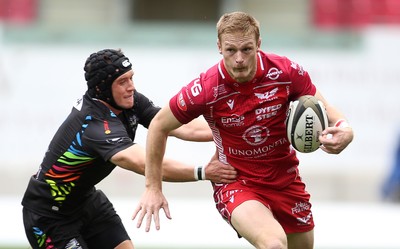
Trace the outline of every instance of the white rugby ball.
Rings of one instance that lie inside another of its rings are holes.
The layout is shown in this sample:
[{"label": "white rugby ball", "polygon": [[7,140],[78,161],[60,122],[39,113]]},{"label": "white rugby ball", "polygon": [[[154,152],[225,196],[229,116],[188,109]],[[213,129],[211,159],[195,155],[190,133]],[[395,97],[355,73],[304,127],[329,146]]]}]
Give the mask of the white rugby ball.
[{"label": "white rugby ball", "polygon": [[324,129],[328,127],[328,120],[324,104],[315,97],[311,95],[305,95],[296,100],[291,102],[288,110],[286,122],[286,130],[289,141],[296,150],[300,152],[307,153],[315,151],[319,148],[320,145],[319,136]]}]

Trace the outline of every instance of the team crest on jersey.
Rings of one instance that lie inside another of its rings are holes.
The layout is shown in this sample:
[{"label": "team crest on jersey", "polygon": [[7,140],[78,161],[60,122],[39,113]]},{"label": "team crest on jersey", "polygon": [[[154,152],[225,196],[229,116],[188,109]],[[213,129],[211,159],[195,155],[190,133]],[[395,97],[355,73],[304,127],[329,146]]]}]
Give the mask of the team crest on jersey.
[{"label": "team crest on jersey", "polygon": [[298,225],[303,225],[310,224],[311,216],[312,218],[312,213],[310,212],[307,216],[303,217],[300,217],[296,218],[298,222]]},{"label": "team crest on jersey", "polygon": [[103,124],[104,126],[104,131],[106,135],[107,133],[107,135],[111,133],[111,130],[109,128],[108,121],[104,120]]},{"label": "team crest on jersey", "polygon": [[247,143],[254,146],[259,145],[265,142],[268,138],[270,134],[270,132],[268,128],[263,126],[258,125],[254,125],[246,130],[242,137]]},{"label": "team crest on jersey", "polygon": [[278,91],[278,87],[275,88],[270,91],[268,91],[264,93],[254,93],[256,97],[260,100],[260,104],[261,103],[268,101],[270,101],[277,98],[275,97],[274,99],[274,97]]},{"label": "team crest on jersey", "polygon": [[183,97],[183,95],[184,94],[180,93],[177,99],[177,103],[179,108],[183,111],[187,111],[187,106]]}]

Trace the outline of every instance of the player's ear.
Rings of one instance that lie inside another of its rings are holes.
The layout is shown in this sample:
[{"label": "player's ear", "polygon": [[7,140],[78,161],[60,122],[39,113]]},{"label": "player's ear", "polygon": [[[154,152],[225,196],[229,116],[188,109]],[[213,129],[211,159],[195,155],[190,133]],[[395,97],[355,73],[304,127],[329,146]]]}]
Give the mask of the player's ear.
[{"label": "player's ear", "polygon": [[222,54],[222,49],[221,44],[219,39],[217,39],[217,46],[220,54]]},{"label": "player's ear", "polygon": [[259,50],[261,46],[261,38],[259,38],[257,42],[257,50]]}]

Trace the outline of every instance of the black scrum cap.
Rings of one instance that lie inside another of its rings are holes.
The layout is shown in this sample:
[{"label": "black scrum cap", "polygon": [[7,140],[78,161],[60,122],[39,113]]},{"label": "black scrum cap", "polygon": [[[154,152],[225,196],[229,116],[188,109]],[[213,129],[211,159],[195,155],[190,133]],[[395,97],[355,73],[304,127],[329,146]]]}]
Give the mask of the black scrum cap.
[{"label": "black scrum cap", "polygon": [[93,98],[100,99],[108,103],[118,109],[122,109],[118,106],[117,106],[112,96],[111,86],[115,79],[132,69],[132,65],[127,57],[123,54],[121,50],[105,49],[92,54],[88,58],[85,63],[84,69],[85,73],[85,78],[87,82],[88,90],[89,95]]}]

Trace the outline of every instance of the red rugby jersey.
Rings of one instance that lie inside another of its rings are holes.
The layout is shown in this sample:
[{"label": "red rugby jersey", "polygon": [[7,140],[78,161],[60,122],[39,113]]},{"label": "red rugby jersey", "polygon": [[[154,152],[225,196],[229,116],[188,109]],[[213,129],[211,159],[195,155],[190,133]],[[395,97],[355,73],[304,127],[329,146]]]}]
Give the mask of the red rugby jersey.
[{"label": "red rugby jersey", "polygon": [[169,102],[173,115],[182,123],[187,123],[200,115],[204,116],[212,130],[220,161],[229,163],[236,168],[240,179],[277,188],[283,187],[291,183],[297,176],[298,159],[287,138],[285,122],[287,109],[291,100],[295,100],[303,95],[315,95],[316,89],[308,74],[301,66],[285,57],[260,51],[258,55],[257,72],[254,79],[246,83],[238,83],[233,80],[226,71],[222,60],[181,89]]}]

